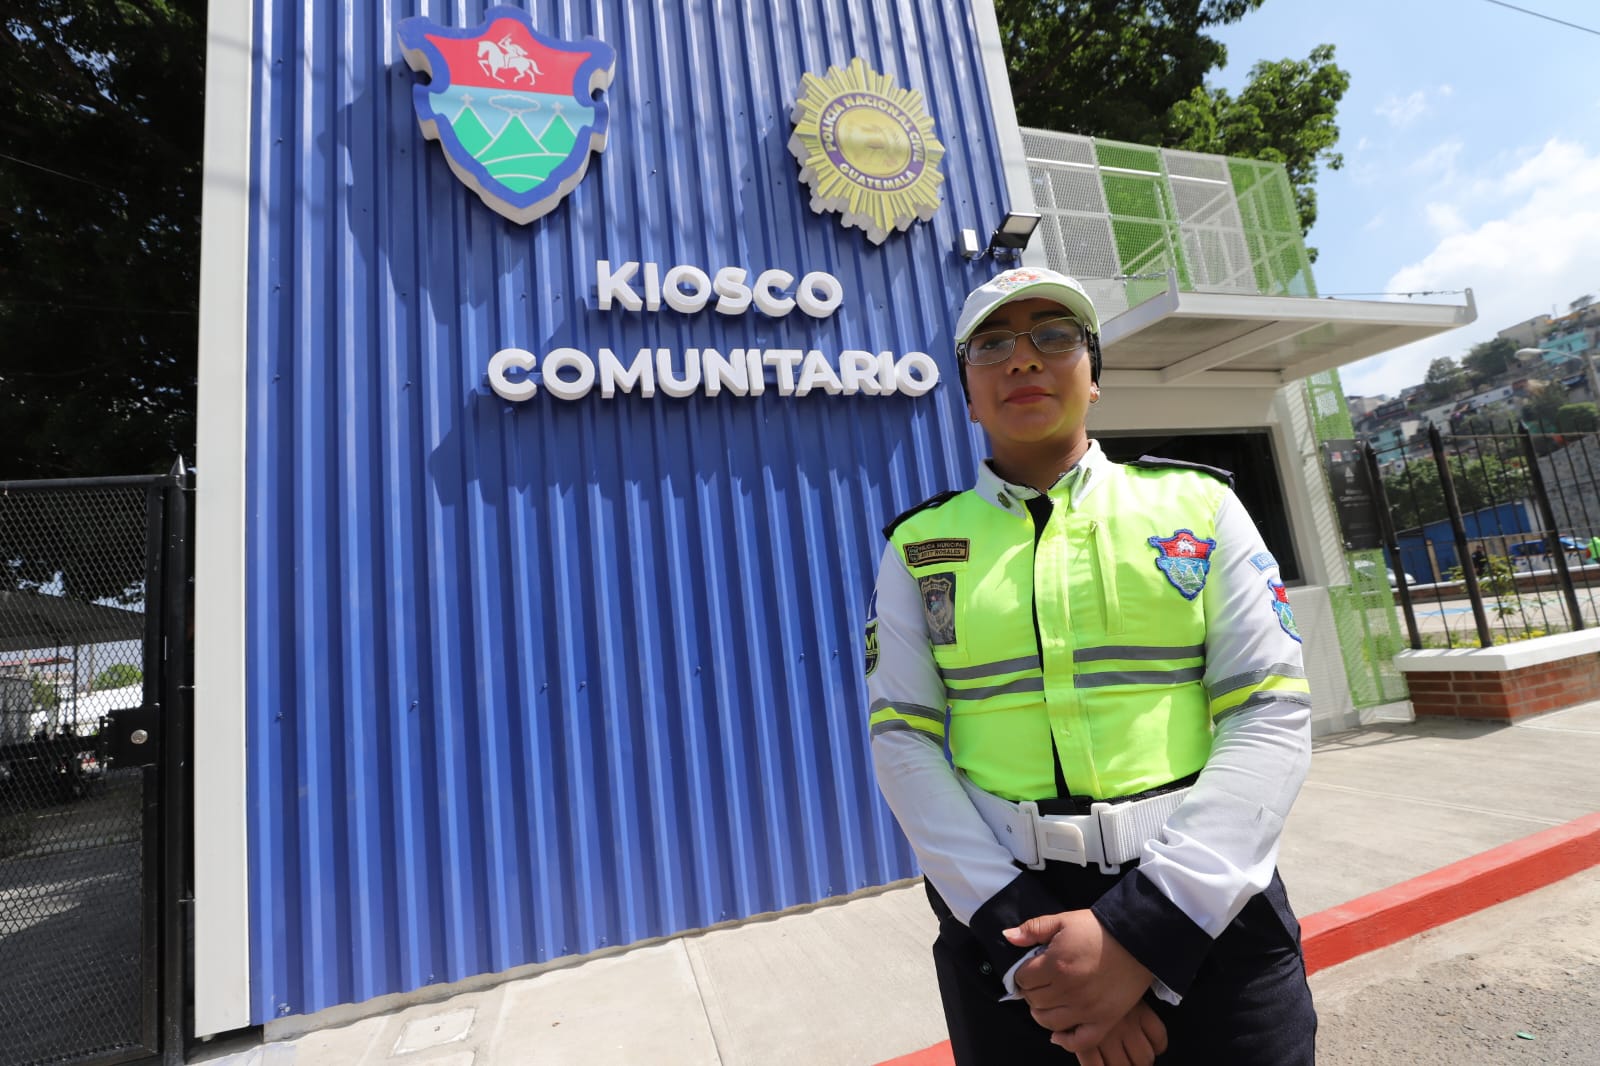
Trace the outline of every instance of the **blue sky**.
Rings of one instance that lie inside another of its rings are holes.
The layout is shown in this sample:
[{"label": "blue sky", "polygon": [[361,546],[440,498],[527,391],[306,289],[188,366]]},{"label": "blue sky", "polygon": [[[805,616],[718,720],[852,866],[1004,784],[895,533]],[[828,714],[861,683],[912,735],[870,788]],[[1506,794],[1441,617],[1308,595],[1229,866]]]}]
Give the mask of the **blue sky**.
[{"label": "blue sky", "polygon": [[[1506,326],[1558,309],[1584,293],[1600,293],[1600,37],[1479,0],[1267,0],[1260,10],[1214,34],[1228,46],[1229,64],[1210,81],[1237,92],[1256,60],[1305,57],[1316,44],[1331,43],[1352,81],[1338,112],[1344,170],[1323,170],[1317,184],[1319,215],[1308,241],[1321,251],[1313,272],[1323,294],[1473,289],[1480,317],[1473,325],[1341,369],[1347,394],[1392,394],[1422,379],[1429,361],[1441,355],[1457,356]],[[1600,31],[1600,3],[1595,0],[1513,0],[1519,6]]]}]

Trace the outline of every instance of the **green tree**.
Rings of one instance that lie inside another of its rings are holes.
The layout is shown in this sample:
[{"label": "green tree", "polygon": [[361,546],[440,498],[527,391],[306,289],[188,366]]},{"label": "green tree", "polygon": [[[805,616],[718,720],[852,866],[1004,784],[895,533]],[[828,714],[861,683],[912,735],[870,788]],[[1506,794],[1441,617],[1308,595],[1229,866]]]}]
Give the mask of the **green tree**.
[{"label": "green tree", "polygon": [[1552,381],[1544,384],[1523,406],[1523,417],[1536,432],[1552,433],[1558,431],[1558,416],[1561,409],[1568,405],[1569,393],[1564,385]]},{"label": "green tree", "polygon": [[30,678],[30,686],[33,704],[37,709],[48,711],[55,709],[59,705],[60,699],[59,691],[55,685],[40,678]]},{"label": "green tree", "polygon": [[1247,85],[1236,98],[1224,89],[1199,87],[1171,110],[1164,142],[1183,149],[1283,163],[1294,190],[1303,233],[1308,233],[1318,216],[1314,186],[1320,164],[1334,170],[1342,168],[1343,156],[1332,150],[1338,139],[1337,107],[1349,85],[1349,75],[1334,63],[1334,47],[1320,44],[1305,60],[1262,61],[1252,67]]},{"label": "green tree", "polygon": [[1564,433],[1592,432],[1600,429],[1600,411],[1595,403],[1570,403],[1560,407],[1556,413],[1556,426],[1558,431]]},{"label": "green tree", "polygon": [[128,663],[116,663],[100,672],[94,681],[94,688],[101,689],[119,688],[140,684],[143,679],[142,669]]},{"label": "green tree", "polygon": [[1473,346],[1462,360],[1462,364],[1475,386],[1485,384],[1493,380],[1515,365],[1515,345],[1509,340],[1498,337]]},{"label": "green tree", "polygon": [[0,23],[0,253],[0,419],[9,446],[0,457],[0,478],[163,471],[177,455],[193,453],[205,5],[201,0],[11,0]]},{"label": "green tree", "polygon": [[[1527,493],[1529,481],[1522,462],[1490,455],[1469,459],[1458,454],[1449,458],[1451,478],[1462,512],[1467,513],[1521,498]],[[1437,465],[1430,459],[1409,462],[1405,469],[1393,472],[1383,479],[1396,530],[1413,529],[1448,517]]]},{"label": "green tree", "polygon": [[1226,48],[1204,31],[1235,22],[1265,0],[998,0],[995,5],[1019,118],[1023,125],[1149,144],[1163,144],[1169,131],[1170,111],[1202,85],[1206,74],[1226,62]]},{"label": "green tree", "polygon": [[1257,63],[1239,96],[1205,85],[1205,76],[1226,64],[1226,48],[1206,31],[1238,21],[1265,0],[997,0],[996,10],[1006,51],[1013,97],[1023,125],[1145,144],[1249,157],[1284,163],[1295,189],[1303,232],[1308,232],[1316,217],[1314,183],[1319,164],[1337,170],[1343,159],[1331,150],[1337,139],[1336,108],[1350,81],[1335,63],[1332,45],[1319,46],[1305,59]]},{"label": "green tree", "polygon": [[1466,386],[1466,377],[1461,368],[1452,357],[1440,357],[1433,360],[1428,367],[1424,381],[1430,398],[1435,401],[1443,401],[1459,393]]},{"label": "green tree", "polygon": [[1479,438],[1476,444],[1479,452],[1492,451],[1503,456],[1517,453],[1520,446],[1515,438],[1517,430],[1516,413],[1504,403],[1492,403],[1470,412],[1455,422],[1453,432],[1460,436],[1469,436]]}]

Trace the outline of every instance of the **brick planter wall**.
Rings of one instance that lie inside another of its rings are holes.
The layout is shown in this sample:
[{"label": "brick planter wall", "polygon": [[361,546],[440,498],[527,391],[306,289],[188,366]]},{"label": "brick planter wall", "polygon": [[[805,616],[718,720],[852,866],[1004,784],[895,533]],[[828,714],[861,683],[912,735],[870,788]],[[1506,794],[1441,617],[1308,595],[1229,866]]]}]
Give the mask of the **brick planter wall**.
[{"label": "brick planter wall", "polygon": [[1408,674],[1407,679],[1414,713],[1418,716],[1431,716],[1507,719],[1554,710],[1600,697],[1600,655],[1582,659],[1570,659],[1509,671],[1469,671]]},{"label": "brick planter wall", "polygon": [[1414,715],[1509,720],[1600,699],[1600,631],[1588,630],[1482,649],[1402,652],[1396,659],[1396,666],[1405,674]]}]

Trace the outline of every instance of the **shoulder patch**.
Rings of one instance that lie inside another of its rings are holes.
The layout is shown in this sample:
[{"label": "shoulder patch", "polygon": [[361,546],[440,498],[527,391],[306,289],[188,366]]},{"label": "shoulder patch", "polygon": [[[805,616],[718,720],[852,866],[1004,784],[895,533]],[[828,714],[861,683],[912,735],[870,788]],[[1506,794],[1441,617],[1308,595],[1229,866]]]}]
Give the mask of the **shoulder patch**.
[{"label": "shoulder patch", "polygon": [[937,563],[964,562],[969,559],[971,541],[967,538],[940,538],[906,544],[904,550],[907,566],[913,568],[927,566]]},{"label": "shoulder patch", "polygon": [[1278,618],[1279,624],[1287,635],[1298,643],[1303,643],[1301,635],[1295,622],[1285,586],[1280,582],[1269,578],[1267,584],[1271,598],[1270,603]]},{"label": "shoulder patch", "polygon": [[1258,571],[1263,572],[1278,565],[1273,555],[1268,551],[1263,551],[1255,554],[1250,557],[1249,561]]},{"label": "shoulder patch", "polygon": [[1147,469],[1183,469],[1197,471],[1221,480],[1231,488],[1235,486],[1232,472],[1221,468],[1179,460],[1149,455],[1145,455],[1136,460],[1129,461],[1124,465]]},{"label": "shoulder patch", "polygon": [[949,490],[930,497],[903,512],[883,527],[882,531],[885,538],[892,538],[893,533],[901,524],[922,511],[938,507],[959,495],[961,490]]},{"label": "shoulder patch", "polygon": [[1154,563],[1185,599],[1193,600],[1203,589],[1211,567],[1210,556],[1217,546],[1216,539],[1196,537],[1190,529],[1178,529],[1169,537],[1151,536],[1147,543],[1158,551]]}]

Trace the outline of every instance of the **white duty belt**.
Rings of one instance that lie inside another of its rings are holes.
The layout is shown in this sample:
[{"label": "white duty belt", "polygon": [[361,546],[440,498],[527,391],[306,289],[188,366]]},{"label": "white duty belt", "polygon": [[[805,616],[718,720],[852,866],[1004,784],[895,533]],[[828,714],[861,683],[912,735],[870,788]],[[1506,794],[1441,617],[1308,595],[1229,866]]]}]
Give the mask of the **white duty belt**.
[{"label": "white duty belt", "polygon": [[1043,869],[1047,861],[1063,861],[1085,866],[1094,861],[1104,873],[1114,873],[1123,864],[1137,859],[1144,844],[1157,834],[1191,789],[1187,787],[1134,801],[1093,803],[1087,815],[1041,815],[1035,801],[1014,803],[992,795],[961,775],[957,776],[986,824],[1017,861],[1033,869]]}]

